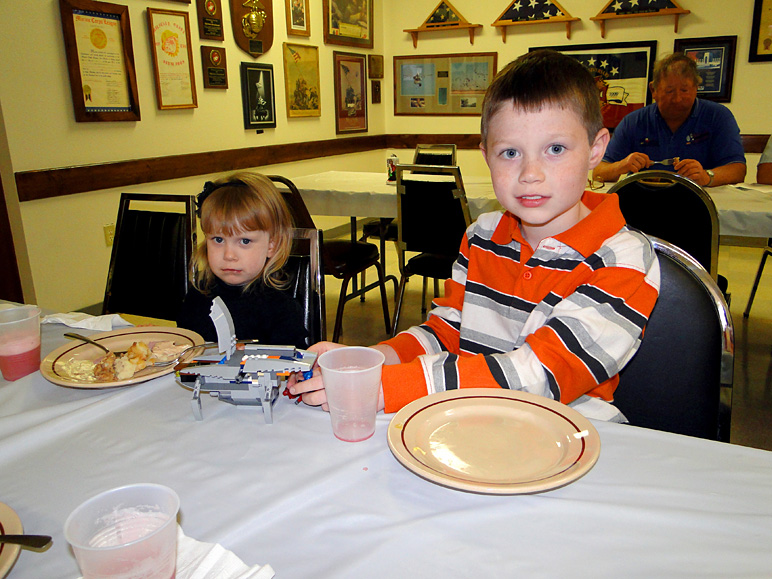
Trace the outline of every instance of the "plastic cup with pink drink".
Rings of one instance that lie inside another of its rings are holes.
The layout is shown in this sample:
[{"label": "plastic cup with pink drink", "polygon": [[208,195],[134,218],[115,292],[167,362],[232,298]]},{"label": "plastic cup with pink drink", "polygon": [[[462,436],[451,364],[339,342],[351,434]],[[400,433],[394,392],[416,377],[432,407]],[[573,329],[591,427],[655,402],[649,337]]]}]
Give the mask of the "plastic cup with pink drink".
[{"label": "plastic cup with pink drink", "polygon": [[66,520],[64,527],[65,537],[72,547],[84,579],[133,579],[139,577],[146,579],[170,579],[176,576],[177,542],[177,515],[180,503],[178,495],[171,489],[162,485],[148,483],[128,485],[104,492],[88,500],[75,509]]},{"label": "plastic cup with pink drink", "polygon": [[39,369],[41,356],[40,315],[40,308],[33,306],[21,306],[0,310],[0,371],[4,379],[8,381],[14,381],[27,375]]},{"label": "plastic cup with pink drink", "polygon": [[386,358],[381,352],[372,348],[353,346],[339,348],[325,352],[318,359],[329,407],[334,435],[341,440],[349,442],[358,442],[373,436],[380,392],[382,366]]}]

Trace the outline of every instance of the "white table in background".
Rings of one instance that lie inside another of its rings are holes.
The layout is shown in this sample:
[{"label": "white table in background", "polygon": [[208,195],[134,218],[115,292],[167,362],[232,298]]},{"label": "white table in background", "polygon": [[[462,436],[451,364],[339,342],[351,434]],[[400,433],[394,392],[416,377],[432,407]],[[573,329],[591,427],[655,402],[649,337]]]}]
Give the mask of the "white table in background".
[{"label": "white table in background", "polygon": [[[106,489],[134,482],[157,482],[174,488],[181,497],[180,521],[185,534],[201,541],[221,543],[249,564],[271,564],[280,579],[314,578],[495,577],[555,578],[768,577],[772,569],[772,453],[764,451],[614,424],[595,423],[602,441],[600,460],[586,476],[568,486],[542,494],[518,496],[485,496],[451,490],[423,480],[401,466],[387,448],[386,431],[390,416],[379,414],[375,437],[354,445],[334,439],[327,413],[282,399],[276,404],[274,425],[266,425],[259,409],[241,409],[206,397],[203,422],[195,422],[190,410],[190,393],[168,376],[130,387],[102,390],[65,389],[47,382],[38,372],[12,383],[0,381],[0,500],[15,509],[28,533],[53,534],[54,544],[46,553],[22,552],[10,579],[73,579],[80,574],[61,530],[67,515],[82,501]],[[44,325],[43,354],[64,343],[64,326]]]}]

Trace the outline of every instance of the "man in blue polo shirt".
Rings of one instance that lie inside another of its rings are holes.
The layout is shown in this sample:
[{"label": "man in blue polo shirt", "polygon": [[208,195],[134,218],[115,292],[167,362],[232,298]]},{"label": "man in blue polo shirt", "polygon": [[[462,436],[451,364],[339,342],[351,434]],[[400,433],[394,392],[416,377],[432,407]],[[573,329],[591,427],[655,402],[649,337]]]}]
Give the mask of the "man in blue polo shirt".
[{"label": "man in blue polo shirt", "polygon": [[[603,160],[593,172],[593,179],[606,182],[615,181],[622,175],[647,169],[670,170],[689,178],[704,187],[743,182],[746,172],[746,164],[738,125],[730,111],[723,105],[709,101],[697,99],[697,88],[701,82],[695,61],[681,53],[675,53],[656,63],[650,88],[655,103],[626,115],[615,130]],[[672,164],[662,165],[657,162],[670,159]]]}]

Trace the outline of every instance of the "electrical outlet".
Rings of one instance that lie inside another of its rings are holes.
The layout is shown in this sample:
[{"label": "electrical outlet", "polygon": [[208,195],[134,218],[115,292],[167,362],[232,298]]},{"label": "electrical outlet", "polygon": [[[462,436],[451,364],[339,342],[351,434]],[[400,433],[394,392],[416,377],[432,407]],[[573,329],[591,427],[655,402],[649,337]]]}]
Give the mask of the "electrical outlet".
[{"label": "electrical outlet", "polygon": [[115,224],[105,224],[104,227],[104,231],[105,243],[108,248],[113,245],[115,234]]}]

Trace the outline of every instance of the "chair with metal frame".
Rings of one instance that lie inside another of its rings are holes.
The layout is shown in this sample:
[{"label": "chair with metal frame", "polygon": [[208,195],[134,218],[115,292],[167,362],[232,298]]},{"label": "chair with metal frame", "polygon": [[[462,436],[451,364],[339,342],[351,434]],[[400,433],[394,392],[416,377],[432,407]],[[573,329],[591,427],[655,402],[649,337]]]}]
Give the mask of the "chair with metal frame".
[{"label": "chair with metal frame", "polygon": [[450,166],[456,166],[457,148],[456,144],[417,144],[414,154],[413,164],[439,165]]},{"label": "chair with metal frame", "polygon": [[649,235],[664,239],[689,253],[706,269],[719,286],[726,299],[730,299],[726,277],[718,275],[719,224],[718,215],[714,202],[703,188],[690,179],[669,171],[642,171],[625,177],[610,188],[609,193],[618,193],[621,212],[629,225]]},{"label": "chair with metal frame", "polygon": [[[398,212],[398,249],[400,276],[399,290],[392,328],[392,336],[396,334],[407,281],[413,275],[423,276],[422,315],[426,313],[425,303],[428,278],[434,278],[435,298],[439,293],[439,280],[451,278],[452,268],[457,258],[462,237],[471,223],[470,214],[460,170],[457,166],[409,165],[396,165]],[[419,253],[406,261],[406,252]]]},{"label": "chair with metal frame", "polygon": [[120,200],[102,310],[102,314],[119,313],[171,320],[175,320],[189,287],[188,270],[190,259],[196,243],[195,210],[195,198],[189,195],[122,193]]},{"label": "chair with metal frame", "polygon": [[308,334],[307,347],[313,344],[326,339],[326,316],[324,278],[321,258],[322,230],[295,228],[293,232],[293,244],[290,256],[283,269],[289,279],[287,291],[300,303],[303,309],[303,321]]},{"label": "chair with metal frame", "polygon": [[660,264],[661,282],[659,297],[645,328],[640,348],[620,373],[620,380],[614,396],[614,403],[633,425],[704,438],[728,442],[730,433],[734,354],[734,332],[731,316],[722,293],[711,276],[692,256],[671,243],[651,237]]},{"label": "chair with metal frame", "polygon": [[743,313],[743,318],[748,318],[763,272],[767,259],[772,253],[772,238],[769,238],[767,247],[764,248],[760,263],[757,272],[749,297],[746,307]]},{"label": "chair with metal frame", "polygon": [[[342,324],[345,303],[377,287],[380,289],[385,326],[387,334],[391,327],[386,294],[386,278],[379,260],[380,256],[376,245],[354,240],[336,240],[325,240],[321,244],[322,265],[324,274],[332,276],[342,281],[341,290],[338,302],[332,340],[337,342],[342,334]],[[293,216],[297,228],[317,229],[296,185],[285,177],[276,175],[266,175],[274,182],[283,184],[288,190],[281,190]],[[347,293],[349,281],[371,267],[375,267],[378,274],[378,281]]]}]

